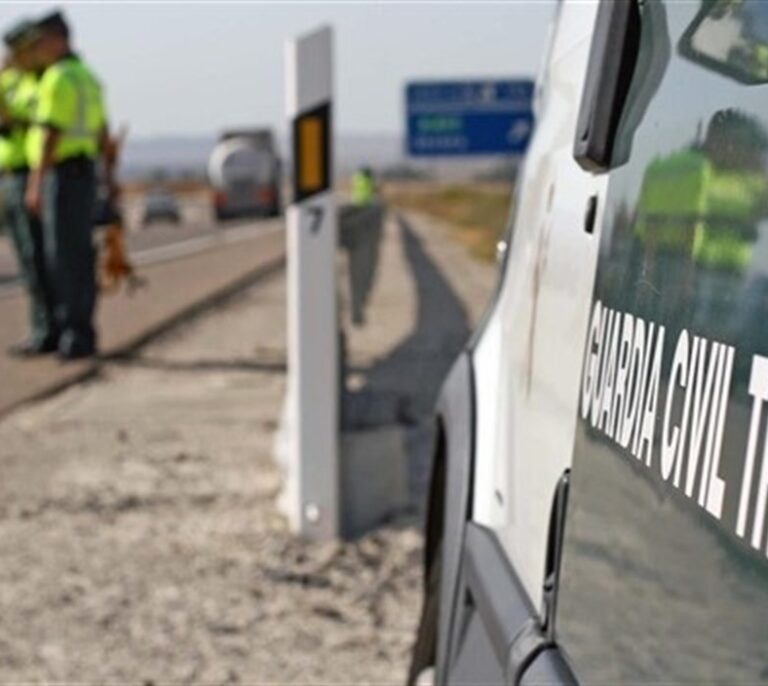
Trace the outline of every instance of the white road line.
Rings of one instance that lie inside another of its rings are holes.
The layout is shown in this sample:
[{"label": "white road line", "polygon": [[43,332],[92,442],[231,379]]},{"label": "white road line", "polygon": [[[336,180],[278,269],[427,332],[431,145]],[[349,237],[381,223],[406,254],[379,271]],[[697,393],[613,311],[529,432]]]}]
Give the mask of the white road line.
[{"label": "white road line", "polygon": [[254,225],[250,223],[242,226],[228,228],[218,232],[154,248],[145,249],[132,254],[131,259],[135,265],[140,266],[176,259],[204,251],[211,248],[239,243],[250,239],[274,234],[283,230],[282,222],[271,225]]}]

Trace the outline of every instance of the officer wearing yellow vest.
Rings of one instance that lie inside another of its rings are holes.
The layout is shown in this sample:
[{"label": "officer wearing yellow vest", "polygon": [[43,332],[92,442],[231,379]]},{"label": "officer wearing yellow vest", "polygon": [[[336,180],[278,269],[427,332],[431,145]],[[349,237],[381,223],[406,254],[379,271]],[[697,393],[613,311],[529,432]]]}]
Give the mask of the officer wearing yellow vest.
[{"label": "officer wearing yellow vest", "polygon": [[354,205],[361,206],[371,205],[374,202],[376,189],[372,170],[367,167],[362,167],[354,173],[352,180],[352,200]]},{"label": "officer wearing yellow vest", "polygon": [[93,320],[96,301],[95,254],[92,232],[92,217],[96,189],[95,159],[103,153],[111,186],[111,159],[107,153],[108,134],[106,113],[101,85],[91,70],[71,48],[69,27],[60,12],[54,12],[38,21],[34,47],[45,69],[40,80],[34,122],[27,139],[28,158],[31,170],[26,196],[27,208],[42,218],[48,268],[52,281],[56,321],[59,329],[58,354],[61,359],[68,360],[92,356],[98,347]]},{"label": "officer wearing yellow vest", "polygon": [[8,352],[16,356],[35,356],[56,350],[58,340],[46,270],[42,228],[39,218],[28,212],[24,202],[28,175],[28,164],[25,147],[27,135],[36,100],[39,66],[31,46],[36,30],[32,21],[20,21],[4,34],[3,39],[9,51],[7,67],[0,73],[0,116],[2,123],[0,134],[0,167],[3,173],[10,235],[16,250],[21,277],[28,293],[30,304],[30,333],[27,339],[11,347]]}]

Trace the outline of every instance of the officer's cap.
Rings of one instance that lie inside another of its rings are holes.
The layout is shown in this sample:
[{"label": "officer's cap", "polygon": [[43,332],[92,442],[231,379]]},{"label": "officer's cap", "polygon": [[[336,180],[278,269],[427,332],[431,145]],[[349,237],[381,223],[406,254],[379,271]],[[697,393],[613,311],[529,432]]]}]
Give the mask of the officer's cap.
[{"label": "officer's cap", "polygon": [[38,29],[36,23],[26,19],[19,21],[8,29],[3,35],[3,40],[6,46],[12,49],[18,48],[30,43],[35,39],[38,34]]},{"label": "officer's cap", "polygon": [[35,25],[40,32],[46,32],[48,31],[55,32],[66,37],[69,37],[69,27],[61,11],[56,10],[40,18]]}]

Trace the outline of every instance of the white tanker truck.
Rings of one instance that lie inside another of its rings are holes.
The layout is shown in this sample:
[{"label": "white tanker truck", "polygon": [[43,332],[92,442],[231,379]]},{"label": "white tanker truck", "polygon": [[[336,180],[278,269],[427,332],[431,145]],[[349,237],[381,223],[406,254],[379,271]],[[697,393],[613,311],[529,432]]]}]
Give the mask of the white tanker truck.
[{"label": "white tanker truck", "polygon": [[224,132],[212,152],[209,163],[209,178],[214,191],[214,212],[217,220],[248,216],[277,216],[280,212],[280,161],[276,153],[272,132],[265,129],[244,129]]}]

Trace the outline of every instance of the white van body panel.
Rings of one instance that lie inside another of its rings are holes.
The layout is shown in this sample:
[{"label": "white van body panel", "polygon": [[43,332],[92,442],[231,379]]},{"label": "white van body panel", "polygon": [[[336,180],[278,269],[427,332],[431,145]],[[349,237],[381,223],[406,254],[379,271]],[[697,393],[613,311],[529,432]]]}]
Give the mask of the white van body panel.
[{"label": "white van body panel", "polygon": [[[564,1],[559,11],[550,53],[540,84],[537,125],[518,190],[516,215],[502,287],[494,309],[473,354],[476,398],[475,470],[472,520],[495,530],[533,604],[540,602],[551,503],[556,483],[570,463],[577,415],[578,391],[596,267],[606,179],[586,173],[575,163],[572,154],[576,124],[598,2]],[[591,196],[598,197],[594,234],[585,232],[585,216]]]}]

